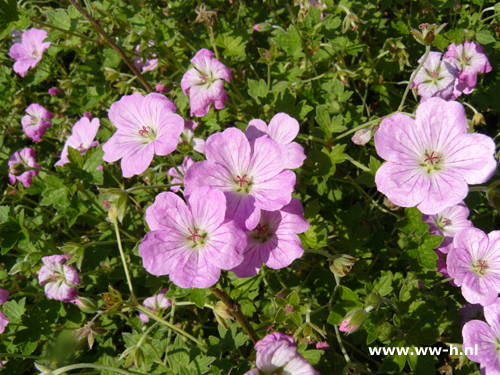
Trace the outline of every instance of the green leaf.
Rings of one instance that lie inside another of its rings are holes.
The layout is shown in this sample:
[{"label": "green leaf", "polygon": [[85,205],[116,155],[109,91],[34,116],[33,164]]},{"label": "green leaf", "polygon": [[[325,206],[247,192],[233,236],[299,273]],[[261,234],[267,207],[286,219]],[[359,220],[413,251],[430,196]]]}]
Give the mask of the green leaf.
[{"label": "green leaf", "polygon": [[2,306],[2,310],[5,315],[9,321],[10,324],[16,324],[20,321],[26,310],[25,305],[26,298],[25,297],[18,301],[12,300],[5,302]]},{"label": "green leaf", "polygon": [[0,243],[2,250],[2,255],[6,254],[9,251],[17,244],[27,241],[29,245],[29,237],[28,233],[14,217],[8,217],[6,222],[0,225]]},{"label": "green leaf", "polygon": [[58,11],[52,11],[47,13],[47,15],[49,23],[53,25],[66,30],[70,30],[71,26],[71,20],[66,10],[60,8],[56,10]]},{"label": "green leaf", "polygon": [[46,184],[47,188],[42,194],[43,198],[40,203],[42,205],[53,205],[57,209],[65,209],[69,206],[70,202],[68,194],[69,192],[68,188],[64,185],[63,181],[59,177],[50,175],[46,177]]},{"label": "green leaf", "polygon": [[374,284],[374,288],[381,296],[385,296],[387,295],[393,290],[392,285],[392,277],[391,275],[387,275],[379,278],[377,280]]},{"label": "green leaf", "polygon": [[17,0],[0,0],[0,31],[6,30],[10,25],[10,23],[18,20],[19,18],[17,7]]},{"label": "green leaf", "polygon": [[83,158],[80,151],[70,146],[68,146],[68,158],[72,164],[80,169],[83,167]]},{"label": "green leaf", "polygon": [[99,146],[95,148],[91,148],[86,152],[85,157],[85,161],[84,161],[82,169],[86,171],[91,173],[95,172],[98,167],[103,163],[103,160],[104,152],[102,148],[102,145]]},{"label": "green leaf", "polygon": [[436,262],[438,258],[438,256],[434,250],[432,249],[434,248],[429,248],[424,246],[420,246],[418,250],[418,261],[425,269],[432,270],[436,270]]},{"label": "green leaf", "polygon": [[206,289],[203,289],[193,288],[193,292],[192,290],[189,300],[194,303],[195,303],[196,306],[200,308],[204,308],[205,304],[206,294]]},{"label": "green leaf", "polygon": [[477,32],[475,36],[477,41],[481,44],[484,45],[492,43],[496,41],[496,40],[490,32],[486,30],[482,30],[482,31]]},{"label": "green leaf", "polygon": [[425,240],[424,241],[423,246],[434,249],[438,247],[442,242],[444,238],[445,237],[437,235],[433,235],[429,238]]}]

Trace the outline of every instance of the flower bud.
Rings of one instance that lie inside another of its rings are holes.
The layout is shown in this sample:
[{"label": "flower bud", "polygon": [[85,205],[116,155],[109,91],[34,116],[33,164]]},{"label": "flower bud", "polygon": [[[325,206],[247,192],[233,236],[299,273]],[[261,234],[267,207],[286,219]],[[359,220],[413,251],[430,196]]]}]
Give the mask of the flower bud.
[{"label": "flower bud", "polygon": [[486,122],[483,115],[480,113],[476,113],[473,117],[472,121],[472,125],[475,126],[479,126],[486,125]]},{"label": "flower bud", "polygon": [[111,207],[108,211],[108,217],[111,222],[113,222],[117,219],[118,215],[118,208],[114,207]]},{"label": "flower bud", "polygon": [[53,87],[48,90],[49,94],[53,97],[54,96],[61,96],[61,92],[56,88]]},{"label": "flower bud", "polygon": [[357,131],[355,133],[351,140],[352,140],[352,142],[358,145],[364,146],[365,145],[369,142],[372,136],[372,129],[368,129],[364,128],[366,129],[360,129]]},{"label": "flower bud", "polygon": [[13,165],[12,165],[10,169],[9,173],[15,176],[19,176],[26,172],[26,168],[24,164],[22,163],[17,163]]},{"label": "flower bud", "polygon": [[40,371],[40,375],[49,375],[53,373],[51,372],[55,370],[49,367],[36,362],[34,362],[34,364],[38,371]]},{"label": "flower bud", "polygon": [[355,262],[360,259],[346,254],[338,254],[334,255],[330,265],[330,270],[336,275],[340,277],[346,276],[350,271]]},{"label": "flower bud", "polygon": [[156,91],[160,92],[161,93],[166,93],[170,91],[170,90],[163,85],[164,84],[158,83],[156,87]]},{"label": "flower bud", "polygon": [[360,327],[365,323],[367,316],[367,312],[363,308],[358,308],[348,312],[342,321],[339,327],[339,331],[350,333],[354,331]]},{"label": "flower bud", "polygon": [[272,25],[266,22],[264,23],[262,23],[254,25],[253,28],[256,31],[260,32],[264,32],[271,31],[272,29]]},{"label": "flower bud", "polygon": [[93,118],[93,117],[91,113],[89,112],[85,112],[83,116],[89,120],[90,122]]},{"label": "flower bud", "polygon": [[98,306],[96,301],[90,298],[86,297],[78,297],[72,302],[83,312],[89,314],[93,314],[97,312],[98,310]]},{"label": "flower bud", "polygon": [[435,34],[431,31],[430,31],[425,35],[424,39],[424,43],[427,45],[431,45],[434,42],[435,38]]}]

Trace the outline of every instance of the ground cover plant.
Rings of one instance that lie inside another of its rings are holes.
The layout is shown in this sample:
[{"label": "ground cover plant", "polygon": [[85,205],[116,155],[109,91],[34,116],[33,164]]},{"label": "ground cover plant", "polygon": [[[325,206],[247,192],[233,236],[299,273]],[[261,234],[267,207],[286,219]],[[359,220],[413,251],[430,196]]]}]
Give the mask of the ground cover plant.
[{"label": "ground cover plant", "polygon": [[0,227],[0,373],[19,374],[315,375],[320,374],[500,374],[500,299],[500,232],[497,224],[500,196],[497,168],[500,103],[500,4],[493,1],[419,0],[300,0],[152,1],[0,0]]}]

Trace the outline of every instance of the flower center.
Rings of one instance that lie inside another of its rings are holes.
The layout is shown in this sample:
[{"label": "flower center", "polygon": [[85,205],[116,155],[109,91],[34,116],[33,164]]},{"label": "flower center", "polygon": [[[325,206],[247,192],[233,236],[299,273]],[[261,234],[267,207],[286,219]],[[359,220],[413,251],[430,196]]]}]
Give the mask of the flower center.
[{"label": "flower center", "polygon": [[436,164],[440,161],[440,157],[438,153],[434,151],[430,152],[432,153],[427,152],[424,154],[425,160],[424,158],[424,162],[428,162],[429,161],[433,166],[435,162]]},{"label": "flower center", "polygon": [[201,79],[201,83],[207,83],[208,75],[204,73],[202,73]]},{"label": "flower center", "polygon": [[38,123],[38,118],[32,115],[31,117],[30,115],[30,121],[31,125],[34,125]]},{"label": "flower center", "polygon": [[462,65],[469,65],[471,60],[471,57],[469,56],[463,56]]},{"label": "flower center", "polygon": [[259,223],[255,229],[253,231],[256,233],[252,236],[255,240],[259,240],[263,243],[265,243],[268,239],[268,238],[272,236],[272,233],[269,233],[269,228],[268,224],[263,224]]},{"label": "flower center", "polygon": [[264,224],[265,225],[261,225],[260,222],[257,227],[253,230],[257,231],[257,235],[261,236],[262,234],[266,235],[267,233],[268,225]]},{"label": "flower center", "polygon": [[434,79],[436,79],[438,77],[439,73],[440,72],[434,71],[433,71],[428,74]]},{"label": "flower center", "polygon": [[444,230],[445,227],[452,225],[452,221],[449,219],[444,217],[439,220],[436,221],[436,225],[440,230]]},{"label": "flower center", "polygon": [[51,282],[57,282],[59,279],[60,277],[61,276],[55,273],[51,274],[53,275],[50,275]]},{"label": "flower center", "polygon": [[150,128],[149,126],[142,126],[142,128],[143,129],[139,130],[139,135],[143,137],[145,137],[149,134]]},{"label": "flower center", "polygon": [[39,57],[39,52],[36,50],[35,50],[31,52],[31,55],[33,59],[38,59]]},{"label": "flower center", "polygon": [[250,182],[250,177],[246,174],[242,175],[236,175],[234,181],[236,185],[236,191],[239,192],[244,192],[249,193],[250,187],[252,184],[251,180]]},{"label": "flower center", "polygon": [[198,228],[194,228],[193,232],[190,228],[188,230],[191,235],[188,238],[187,236],[187,240],[192,240],[194,244],[202,244],[203,242],[203,236],[199,234],[198,233],[199,229]]},{"label": "flower center", "polygon": [[83,145],[81,142],[80,145],[76,148],[81,151],[82,150],[84,149]]},{"label": "flower center", "polygon": [[484,275],[485,271],[490,267],[487,265],[485,260],[479,260],[473,265],[474,267],[474,272],[477,274]]},{"label": "flower center", "polygon": [[442,158],[442,154],[441,156],[439,152],[434,151],[430,152],[431,151],[426,151],[426,152],[423,156],[423,163],[420,165],[425,168],[426,168],[428,173],[429,173],[433,170],[440,170],[439,164]]}]

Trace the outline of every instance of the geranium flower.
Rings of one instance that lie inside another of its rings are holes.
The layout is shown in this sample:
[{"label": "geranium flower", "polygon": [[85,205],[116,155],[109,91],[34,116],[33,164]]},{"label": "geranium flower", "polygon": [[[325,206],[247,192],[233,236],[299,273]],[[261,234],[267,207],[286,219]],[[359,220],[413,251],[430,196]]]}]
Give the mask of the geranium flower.
[{"label": "geranium flower", "polygon": [[483,52],[483,47],[475,42],[469,42],[465,41],[463,44],[455,45],[454,43],[448,46],[448,49],[445,55],[459,68],[459,79],[456,85],[456,90],[469,94],[473,91],[477,81],[477,73],[489,73],[492,69],[487,57]]},{"label": "geranium flower", "polygon": [[69,302],[74,301],[78,294],[76,286],[82,283],[74,267],[64,264],[67,260],[65,255],[51,255],[42,258],[43,265],[39,272],[38,278],[40,285],[45,286],[45,293],[49,299],[53,299],[65,302]]},{"label": "geranium flower", "polygon": [[33,28],[34,29],[27,30],[23,32],[21,38],[22,42],[13,44],[8,55],[16,60],[17,60],[13,67],[14,71],[24,77],[28,70],[33,67],[41,60],[44,51],[48,49],[51,43],[49,42],[43,42],[47,36],[47,31]]},{"label": "geranium flower", "polygon": [[169,275],[170,281],[182,288],[206,288],[215,284],[219,279],[221,269],[230,269],[240,264],[243,259],[242,254],[247,242],[245,233],[232,221],[224,221],[226,201],[223,193],[208,186],[204,186],[198,189],[193,190],[186,203],[176,194],[169,192],[162,193],[157,196],[154,203],[146,210],[146,220],[151,230],[145,237],[139,246],[139,253],[143,260],[144,266],[148,272],[154,275]]},{"label": "geranium flower", "polygon": [[[180,172],[184,175],[185,175],[187,171],[194,163],[194,162],[191,157],[187,156],[186,156],[182,164],[182,165],[177,167]],[[174,177],[171,182],[173,184],[178,184],[182,183],[182,182],[179,175],[177,171],[174,167],[173,167],[168,170],[167,175]],[[175,185],[177,186],[171,186],[170,189],[171,190],[175,192],[178,192],[181,186],[179,185]]]},{"label": "geranium flower", "polygon": [[255,344],[255,349],[257,353],[256,358],[256,368],[245,373],[244,375],[273,375],[279,372],[281,375],[321,375],[312,366],[301,354],[297,353],[297,346],[293,338],[280,332],[275,332],[266,336]]},{"label": "geranium flower", "polygon": [[25,111],[29,114],[24,116],[21,120],[23,130],[26,134],[29,137],[35,141],[40,142],[41,138],[40,137],[44,135],[47,129],[51,127],[52,125],[50,121],[54,116],[47,110],[42,106],[36,103],[32,103]]},{"label": "geranium flower", "polygon": [[453,247],[453,239],[456,234],[462,230],[473,227],[472,221],[466,220],[470,212],[464,202],[459,203],[459,204],[449,207],[434,215],[423,215],[421,219],[429,225],[429,231],[431,235],[437,235],[444,236],[443,242],[439,245],[439,250],[444,253],[448,253]]},{"label": "geranium flower", "polygon": [[208,113],[210,108],[210,103],[213,103],[216,109],[220,109],[225,108],[224,101],[228,100],[227,96],[224,90],[224,84],[223,80],[230,82],[232,78],[230,71],[226,66],[216,59],[214,53],[206,49],[201,49],[191,60],[194,67],[187,71],[184,75],[181,81],[181,86],[185,95],[190,95],[191,116],[195,116],[202,117]]},{"label": "geranium flower", "polygon": [[[142,70],[142,72],[150,71],[156,69],[158,66],[158,59],[156,58],[156,54],[153,54],[154,59],[148,59],[144,60],[141,56],[141,44],[137,45],[134,51],[135,55],[133,62],[134,66],[139,70],[143,69]],[[150,47],[155,45],[154,41],[152,40],[151,40],[147,43]]]},{"label": "geranium flower", "polygon": [[20,181],[26,188],[32,185],[32,177],[38,177],[38,171],[34,170],[26,171],[18,176],[18,172],[14,167],[17,163],[17,165],[21,164],[25,167],[40,168],[40,166],[36,163],[34,150],[30,148],[25,148],[20,151],[16,151],[10,158],[8,162],[9,170],[9,179],[11,184],[15,184],[16,180]]},{"label": "geranium flower", "polygon": [[235,128],[228,128],[224,132],[211,135],[206,141],[206,161],[199,162],[190,167],[184,178],[185,190],[185,195],[190,195],[193,190],[201,186],[208,185],[224,191],[227,201],[226,218],[235,220],[243,230],[253,230],[260,221],[261,210],[272,211],[278,210],[290,202],[295,183],[295,173],[288,170],[283,170],[286,164],[287,158],[284,148],[266,135],[249,142],[243,132]]},{"label": "geranium flower", "polygon": [[296,259],[300,258],[304,251],[300,240],[296,233],[302,233],[308,230],[309,226],[309,222],[304,219],[302,205],[298,199],[292,198],[291,202],[279,210],[270,212],[268,211],[261,211],[261,215],[259,223],[255,229],[246,232],[248,239],[248,244],[244,251],[244,261],[238,266],[232,270],[238,277],[251,277],[257,274],[264,262],[269,267],[275,269],[283,268],[288,266]]},{"label": "geranium flower", "polygon": [[487,321],[473,320],[465,324],[462,330],[463,342],[463,351],[469,359],[480,364],[481,370],[481,374],[494,375],[500,374],[500,354],[498,350],[498,344],[500,341],[500,299],[496,299],[494,303],[484,308],[484,315]]},{"label": "geranium flower", "polygon": [[[458,76],[458,70],[451,60],[444,56],[439,52],[430,52],[424,64],[412,82],[411,88],[418,88],[418,94],[423,97],[423,101],[435,96],[440,97],[446,100],[451,100],[455,99],[454,90],[455,83]],[[420,63],[423,57],[421,57],[418,62]]]},{"label": "geranium flower", "polygon": [[70,162],[68,158],[68,146],[78,150],[84,156],[89,148],[99,146],[99,141],[93,141],[99,129],[100,123],[98,118],[94,118],[91,122],[87,117],[82,117],[79,121],[75,123],[72,129],[72,135],[67,138],[61,155],[61,159],[54,165],[64,166],[63,165]]},{"label": "geranium flower", "polygon": [[248,139],[251,141],[264,135],[267,135],[274,140],[286,150],[287,156],[286,169],[295,169],[300,167],[305,159],[306,158],[303,147],[293,141],[297,135],[300,129],[298,121],[285,113],[278,113],[270,121],[269,126],[263,121],[259,119],[255,119],[250,121],[245,133]]},{"label": "geranium flower", "polygon": [[112,104],[109,113],[109,118],[118,130],[113,135],[103,146],[105,153],[103,159],[108,162],[114,162],[122,158],[121,164],[123,176],[128,178],[144,172],[148,167],[153,159],[154,155],[166,156],[175,150],[184,125],[184,119],[175,113],[176,107],[174,103],[161,94],[151,93],[144,97],[138,93],[134,94],[122,97],[119,101]]},{"label": "geranium flower", "polygon": [[378,190],[384,194],[395,204],[402,207],[410,207],[417,206],[423,214],[433,215],[462,201],[468,194],[468,184],[479,184],[487,181],[494,173],[498,162],[494,158],[495,144],[490,137],[480,134],[467,134],[467,121],[463,106],[457,102],[447,102],[440,98],[431,98],[418,107],[415,120],[405,114],[396,114],[382,121],[379,129],[375,134],[375,144],[378,155],[387,161],[376,173],[375,180]]},{"label": "geranium flower", "polygon": [[[155,314],[162,310],[164,310],[171,306],[172,306],[171,300],[169,298],[165,298],[165,294],[168,292],[168,288],[162,288],[157,294],[144,300],[143,305],[145,307],[153,313]],[[149,316],[141,312],[139,314],[140,320],[144,323],[142,324],[148,323],[150,319]]]},{"label": "geranium flower", "polygon": [[[5,315],[0,311],[0,334],[4,332],[5,328],[5,327],[9,322]],[[1,288],[0,289],[0,305],[4,304],[7,300],[10,294],[10,292]]]},{"label": "geranium flower", "polygon": [[462,293],[465,299],[471,303],[478,303],[484,306],[487,306],[495,302],[500,291],[500,231],[495,231],[491,232],[487,235],[481,230],[474,228],[469,228],[458,233],[454,239],[454,249],[451,250],[447,258],[448,272],[458,286],[461,286]]}]

